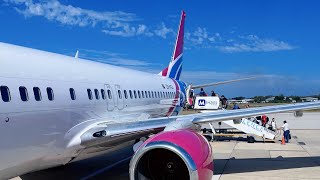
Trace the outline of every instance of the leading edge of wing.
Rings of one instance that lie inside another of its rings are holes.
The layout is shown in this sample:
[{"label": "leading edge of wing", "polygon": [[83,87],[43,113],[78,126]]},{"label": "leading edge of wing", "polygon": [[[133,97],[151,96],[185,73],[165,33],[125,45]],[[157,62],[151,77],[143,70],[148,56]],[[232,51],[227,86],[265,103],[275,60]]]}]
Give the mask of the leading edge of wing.
[{"label": "leading edge of wing", "polygon": [[192,122],[196,124],[202,123],[206,123],[216,121],[222,121],[227,120],[238,119],[248,117],[257,116],[265,114],[269,114],[285,112],[299,111],[302,110],[320,109],[320,101],[315,102],[304,103],[290,104],[284,105],[268,106],[264,107],[252,108],[233,110],[228,110],[216,112],[210,112],[199,114],[194,115],[193,120]]}]

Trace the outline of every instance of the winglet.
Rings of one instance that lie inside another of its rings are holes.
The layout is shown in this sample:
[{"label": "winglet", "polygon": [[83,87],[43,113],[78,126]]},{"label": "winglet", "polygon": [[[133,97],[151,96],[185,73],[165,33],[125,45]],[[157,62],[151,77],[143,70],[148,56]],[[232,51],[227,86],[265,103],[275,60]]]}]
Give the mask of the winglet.
[{"label": "winglet", "polygon": [[181,16],[178,32],[174,49],[172,57],[168,67],[162,70],[159,74],[160,75],[178,80],[179,80],[181,74],[182,68],[182,57],[183,53],[184,37],[184,28],[186,13],[183,11],[182,10]]},{"label": "winglet", "polygon": [[79,51],[77,49],[75,56],[76,60],[79,56]]}]

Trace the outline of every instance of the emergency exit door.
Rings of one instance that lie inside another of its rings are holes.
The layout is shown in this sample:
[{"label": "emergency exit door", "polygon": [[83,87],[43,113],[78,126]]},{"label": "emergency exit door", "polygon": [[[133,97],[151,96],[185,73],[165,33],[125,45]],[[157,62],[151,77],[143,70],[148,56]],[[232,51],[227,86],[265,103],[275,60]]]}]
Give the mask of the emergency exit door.
[{"label": "emergency exit door", "polygon": [[115,98],[112,88],[109,84],[105,84],[105,85],[104,89],[105,88],[107,103],[107,109],[110,111],[114,110],[115,104],[115,100],[116,96]]},{"label": "emergency exit door", "polygon": [[124,108],[124,96],[122,92],[122,89],[120,85],[115,85],[115,93],[117,105],[118,109],[120,110]]}]

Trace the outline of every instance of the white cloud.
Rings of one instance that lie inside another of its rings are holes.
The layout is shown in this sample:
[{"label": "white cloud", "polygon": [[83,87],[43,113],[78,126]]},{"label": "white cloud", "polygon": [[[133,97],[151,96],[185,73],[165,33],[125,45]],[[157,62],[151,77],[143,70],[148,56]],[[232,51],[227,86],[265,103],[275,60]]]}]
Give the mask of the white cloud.
[{"label": "white cloud", "polygon": [[268,74],[264,75],[260,74],[251,74],[227,72],[205,71],[183,71],[181,77],[182,80],[188,83],[192,83],[194,85],[204,84],[209,83],[229,80],[242,78],[247,77],[257,76],[257,79],[248,80],[222,85],[204,88],[207,93],[213,90],[220,95],[224,95],[229,98],[230,97],[242,96],[249,97],[260,95],[277,95],[281,94],[290,95],[309,95],[318,94],[320,89],[320,85],[318,80],[310,80],[302,79],[298,77],[277,75],[278,74]]},{"label": "white cloud", "polygon": [[107,51],[101,51],[86,49],[80,49],[79,52],[79,57],[84,59],[88,59],[99,62],[116,65],[125,66],[134,66],[138,67],[151,65],[151,63],[147,62],[147,61],[129,58],[124,57],[126,56],[125,54],[115,53]]},{"label": "white cloud", "polygon": [[[63,4],[56,0],[3,0],[7,6],[12,6],[18,12],[28,18],[35,16],[43,17],[50,21],[56,22],[65,25],[83,27],[95,27],[100,28],[101,32],[105,33],[106,35],[126,37],[143,36],[147,37],[156,36],[166,39],[170,34],[174,39],[173,35],[175,34],[172,28],[166,26],[163,22],[159,26],[154,25],[147,26],[147,25],[139,23],[140,21],[135,14],[119,11],[105,11],[101,12]],[[186,45],[190,48],[196,47],[199,48],[215,48],[225,53],[246,52],[265,52],[296,49],[296,47],[286,42],[269,38],[261,38],[255,35],[242,36],[236,36],[235,30],[226,35],[222,35],[219,33],[210,33],[206,28],[198,27],[193,31],[187,32],[185,33]],[[235,36],[237,37],[228,37],[230,36]]]},{"label": "white cloud", "polygon": [[209,34],[206,28],[198,27],[197,28],[195,31],[191,32],[187,32],[186,35],[186,39],[187,43],[191,44],[192,46],[201,47],[207,47],[205,48],[211,47],[212,44],[216,42],[216,41],[220,39],[220,34],[218,33],[216,33],[212,35]]},{"label": "white cloud", "polygon": [[171,28],[167,28],[165,24],[162,22],[160,28],[155,30],[154,29],[154,34],[163,38],[166,39],[167,35],[171,33],[173,34],[174,32]]},{"label": "white cloud", "polygon": [[296,47],[289,44],[283,41],[281,41],[273,39],[261,38],[255,35],[249,35],[247,36],[240,36],[240,40],[241,42],[227,41],[227,42],[232,43],[234,44],[222,46],[217,46],[217,47],[220,51],[229,53],[240,52],[267,52],[285,50],[292,50],[296,48]]},{"label": "white cloud", "polygon": [[186,44],[190,44],[191,47],[210,48],[215,48],[222,52],[228,53],[243,52],[266,52],[286,50],[292,50],[298,47],[283,41],[270,38],[261,38],[256,35],[249,35],[245,36],[241,35],[236,36],[236,32],[232,31],[232,33],[222,35],[219,33],[209,33],[206,28],[197,27],[195,31],[191,32],[187,32],[185,38],[187,42]]},{"label": "white cloud", "polygon": [[50,21],[54,21],[62,24],[67,25],[83,27],[89,26],[94,27],[99,24],[103,28],[102,32],[109,35],[128,37],[133,36],[139,35],[152,36],[153,34],[148,29],[146,25],[142,24],[134,25],[134,24],[138,19],[135,14],[118,11],[108,12],[110,11],[101,12],[79,8],[71,5],[66,5],[62,4],[57,0],[41,1],[25,0],[3,0],[9,5],[13,5],[16,11],[22,14],[26,17],[38,16],[42,16]]}]

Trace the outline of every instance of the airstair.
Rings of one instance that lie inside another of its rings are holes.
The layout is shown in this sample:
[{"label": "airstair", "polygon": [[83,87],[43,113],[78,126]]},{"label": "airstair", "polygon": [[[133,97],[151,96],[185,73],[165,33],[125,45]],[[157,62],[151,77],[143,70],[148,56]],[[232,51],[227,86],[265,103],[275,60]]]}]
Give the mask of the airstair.
[{"label": "airstair", "polygon": [[[255,118],[243,118],[239,120],[230,120],[224,121],[222,122],[245,133],[249,135],[250,136],[258,136],[264,139],[271,139],[271,140],[275,139],[277,132],[271,130],[258,124],[254,119]],[[211,127],[213,128],[212,125]]]}]

